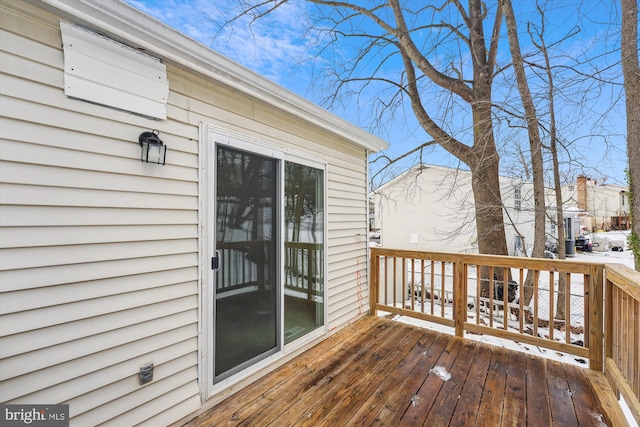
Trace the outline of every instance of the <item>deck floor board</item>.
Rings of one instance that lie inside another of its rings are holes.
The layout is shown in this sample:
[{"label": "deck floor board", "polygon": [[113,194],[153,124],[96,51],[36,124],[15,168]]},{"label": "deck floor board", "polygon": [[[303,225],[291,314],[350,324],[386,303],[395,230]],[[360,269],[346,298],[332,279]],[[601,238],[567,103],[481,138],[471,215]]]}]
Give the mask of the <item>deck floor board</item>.
[{"label": "deck floor board", "polygon": [[509,352],[503,348],[498,347],[493,350],[487,375],[476,420],[476,425],[481,426],[497,426],[501,424],[505,395],[506,378],[508,370]]},{"label": "deck floor board", "polygon": [[552,425],[560,427],[571,427],[578,426],[578,421],[569,386],[566,378],[563,364],[556,361],[549,361],[547,364],[547,383],[549,391],[549,396],[552,418]]},{"label": "deck floor board", "polygon": [[526,400],[527,422],[530,425],[537,425],[546,426],[551,425],[551,416],[548,389],[546,385],[546,366],[543,359],[528,354],[527,359],[527,390],[536,391],[536,393],[529,393]]},{"label": "deck floor board", "polygon": [[[499,347],[438,333],[387,319],[368,316],[314,347],[185,424],[189,427],[230,426],[334,426],[338,425],[481,426],[601,426],[604,419],[592,389],[582,368],[532,356]],[[445,381],[441,373],[452,375]]]},{"label": "deck floor board", "polygon": [[474,426],[476,423],[476,419],[486,379],[488,372],[492,349],[488,346],[478,346],[474,362],[471,366],[468,374],[469,380],[466,381],[461,392],[461,396],[453,414],[449,425],[462,427],[467,426]]},{"label": "deck floor board", "polygon": [[505,389],[502,423],[503,426],[510,426],[517,427],[521,425],[520,420],[526,419],[526,400],[527,396],[526,383],[527,374],[526,370],[527,362],[526,354],[517,352],[511,352],[509,359],[509,367]]}]

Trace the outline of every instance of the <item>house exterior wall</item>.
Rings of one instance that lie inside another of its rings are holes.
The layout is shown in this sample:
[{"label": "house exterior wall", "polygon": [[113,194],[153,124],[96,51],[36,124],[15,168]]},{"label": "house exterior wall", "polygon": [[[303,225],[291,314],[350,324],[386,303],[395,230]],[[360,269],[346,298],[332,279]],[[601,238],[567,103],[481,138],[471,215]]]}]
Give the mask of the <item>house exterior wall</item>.
[{"label": "house exterior wall", "polygon": [[[201,407],[199,368],[200,293],[201,283],[199,208],[205,201],[199,199],[200,176],[199,125],[204,122],[328,162],[328,332],[338,328],[367,311],[366,192],[366,150],[329,132],[193,72],[174,60],[166,59],[170,92],[167,107],[167,120],[158,121],[65,97],[59,17],[22,1],[0,1],[0,108],[0,403],[69,403],[72,425],[167,425]],[[165,166],[140,163],[138,134],[155,128],[169,147]],[[154,362],[154,381],[141,386],[138,381],[139,367]]]},{"label": "house exterior wall", "polygon": [[[477,252],[477,237],[475,223],[475,214],[470,172],[432,165],[422,165],[413,168],[409,171],[384,185],[374,192],[372,198],[375,214],[375,226],[381,230],[381,245],[385,247],[433,251],[466,252]],[[518,255],[517,246],[518,236],[524,237],[524,242],[519,245],[523,250],[533,243],[534,219],[533,189],[532,183],[501,176],[501,193],[505,210],[505,225],[509,254]],[[516,188],[520,192],[517,198]]]},{"label": "house exterior wall", "polygon": [[587,196],[589,204],[588,212],[592,212],[595,220],[595,226],[599,229],[611,229],[614,225],[613,217],[628,217],[629,212],[626,191],[620,186],[615,186],[605,185],[603,186],[593,187]]},{"label": "house exterior wall", "polygon": [[621,221],[616,218],[624,218],[627,226],[623,228],[628,228],[629,203],[627,186],[606,184],[598,184],[597,181],[582,175],[577,178],[576,184],[568,185],[563,187],[563,198],[566,207],[573,207],[581,209],[586,215],[583,220],[583,225],[588,227],[588,231],[605,230],[615,229]]}]

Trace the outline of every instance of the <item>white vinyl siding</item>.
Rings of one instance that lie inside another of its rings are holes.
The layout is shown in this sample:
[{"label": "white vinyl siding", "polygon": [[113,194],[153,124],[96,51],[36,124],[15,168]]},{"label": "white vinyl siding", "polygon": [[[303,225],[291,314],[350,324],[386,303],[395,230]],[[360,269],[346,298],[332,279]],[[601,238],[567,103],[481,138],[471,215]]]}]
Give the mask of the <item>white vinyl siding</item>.
[{"label": "white vinyl siding", "polygon": [[[376,224],[381,227],[381,244],[388,248],[459,252],[477,252],[477,238],[470,172],[438,166],[424,165],[422,170],[413,169],[382,186],[374,192],[373,199],[376,209]],[[516,237],[524,237],[524,249],[533,243],[534,226],[533,183],[507,177],[500,177],[501,194],[505,211],[505,229],[508,247],[514,249]],[[551,204],[551,193],[547,191],[547,207]],[[517,196],[519,208],[515,210]],[[417,235],[417,243],[413,238]],[[521,235],[517,235],[516,228]]]},{"label": "white vinyl siding", "polygon": [[[198,364],[199,296],[199,209],[205,202],[198,199],[199,178],[198,127],[201,121],[327,161],[328,267],[329,330],[337,329],[368,310],[366,179],[366,150],[261,102],[185,70],[183,66],[166,60],[169,88],[167,120],[158,121],[66,97],[64,90],[64,64],[59,18],[24,2],[4,0],[0,6],[0,80],[2,113],[0,119],[0,386],[0,401],[11,403],[70,403],[71,425],[111,424],[116,425],[167,425],[199,408]],[[139,160],[138,134],[156,128],[169,148],[166,166],[142,164]],[[154,362],[154,381],[141,387],[138,382],[139,366]]]},{"label": "white vinyl siding", "polygon": [[[11,403],[69,403],[72,425],[96,425],[111,420],[118,425],[134,425],[152,417],[164,425],[198,408],[200,403],[197,379],[198,365],[198,182],[197,127],[174,119],[163,123],[69,98],[64,94],[63,61],[59,20],[22,2],[4,2],[0,7],[2,29],[0,35],[0,78],[2,114],[0,121],[0,236],[0,401]],[[166,167],[146,165],[139,162],[138,134],[157,126],[172,143],[171,162]],[[137,375],[140,366],[154,362],[154,381],[140,387]]]}]

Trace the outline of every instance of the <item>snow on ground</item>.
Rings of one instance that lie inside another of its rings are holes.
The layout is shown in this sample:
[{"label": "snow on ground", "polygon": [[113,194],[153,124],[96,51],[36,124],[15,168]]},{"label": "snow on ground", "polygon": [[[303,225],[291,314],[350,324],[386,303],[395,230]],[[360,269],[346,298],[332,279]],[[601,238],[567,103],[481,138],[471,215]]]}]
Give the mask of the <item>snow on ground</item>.
[{"label": "snow on ground", "polygon": [[591,236],[595,236],[602,237],[610,241],[621,241],[625,242],[624,252],[618,252],[614,251],[600,252],[595,251],[590,253],[584,252],[578,252],[573,259],[578,261],[582,261],[604,263],[617,263],[626,265],[631,268],[634,268],[634,263],[633,254],[626,245],[626,241],[629,231],[612,231],[608,232],[591,233]]}]

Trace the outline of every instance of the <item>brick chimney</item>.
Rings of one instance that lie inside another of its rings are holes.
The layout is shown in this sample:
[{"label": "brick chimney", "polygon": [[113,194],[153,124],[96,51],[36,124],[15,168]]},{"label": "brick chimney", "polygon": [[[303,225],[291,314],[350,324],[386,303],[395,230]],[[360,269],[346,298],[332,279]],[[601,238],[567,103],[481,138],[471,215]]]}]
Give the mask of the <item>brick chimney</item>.
[{"label": "brick chimney", "polygon": [[579,209],[587,211],[587,177],[584,175],[579,175],[577,178],[577,205]]}]

